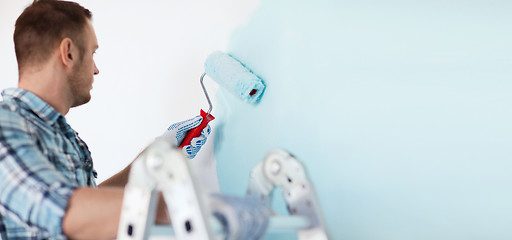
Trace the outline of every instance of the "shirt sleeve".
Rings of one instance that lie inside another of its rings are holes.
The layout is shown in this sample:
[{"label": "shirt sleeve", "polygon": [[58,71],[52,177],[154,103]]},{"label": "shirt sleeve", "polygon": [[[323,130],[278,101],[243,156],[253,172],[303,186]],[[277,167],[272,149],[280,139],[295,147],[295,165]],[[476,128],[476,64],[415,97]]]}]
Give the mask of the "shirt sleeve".
[{"label": "shirt sleeve", "polygon": [[65,238],[62,229],[62,219],[65,213],[69,200],[77,186],[73,186],[55,167],[41,151],[38,146],[36,132],[30,129],[30,123],[20,117],[16,118],[3,118],[0,127],[0,213],[4,216],[8,217],[29,229],[46,232],[55,239]]}]

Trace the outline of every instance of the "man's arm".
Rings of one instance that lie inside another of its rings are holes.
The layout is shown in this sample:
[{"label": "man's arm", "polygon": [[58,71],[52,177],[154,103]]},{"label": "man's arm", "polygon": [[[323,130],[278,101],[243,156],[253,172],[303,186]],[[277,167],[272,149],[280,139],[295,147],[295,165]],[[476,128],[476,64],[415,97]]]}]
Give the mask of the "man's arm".
[{"label": "man's arm", "polygon": [[[93,188],[86,187],[76,189],[69,202],[62,224],[63,231],[66,236],[71,239],[114,239],[117,235],[121,212],[124,192],[123,188],[119,187],[111,187]],[[156,219],[156,224],[170,224],[170,219],[167,213],[167,208],[160,193]]]},{"label": "man's arm", "polygon": [[125,188],[123,187],[127,184],[129,177],[129,173],[131,169],[131,164],[130,164],[122,170],[108,179],[100,183],[98,187],[102,188],[105,187],[118,187]]},{"label": "man's arm", "polygon": [[63,231],[66,236],[72,239],[113,239],[116,237],[121,211],[123,195],[124,192],[122,188],[111,187],[97,188],[89,188],[85,187],[76,189],[69,202],[67,210],[62,222]]}]

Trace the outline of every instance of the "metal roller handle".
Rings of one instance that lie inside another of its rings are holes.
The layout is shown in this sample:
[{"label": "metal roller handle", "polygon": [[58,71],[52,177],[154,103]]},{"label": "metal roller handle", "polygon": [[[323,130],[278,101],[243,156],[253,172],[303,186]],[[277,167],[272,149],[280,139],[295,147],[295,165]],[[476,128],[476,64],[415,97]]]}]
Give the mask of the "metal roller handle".
[{"label": "metal roller handle", "polygon": [[209,108],[207,112],[207,116],[209,116],[213,108],[213,105],[212,104],[209,96],[203,82],[204,82],[204,78],[206,74],[207,73],[203,73],[201,76],[200,81],[201,85],[208,102],[209,106]]}]

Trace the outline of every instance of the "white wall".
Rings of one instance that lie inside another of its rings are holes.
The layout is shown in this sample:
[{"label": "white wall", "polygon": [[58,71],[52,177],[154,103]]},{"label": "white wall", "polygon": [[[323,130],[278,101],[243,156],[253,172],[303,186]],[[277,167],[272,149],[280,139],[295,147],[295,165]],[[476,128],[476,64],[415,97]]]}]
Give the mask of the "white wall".
[{"label": "white wall", "polygon": [[[130,163],[139,152],[157,136],[163,132],[171,123],[187,119],[198,114],[200,108],[207,108],[207,104],[199,84],[199,78],[203,70],[203,64],[207,55],[216,50],[225,50],[231,33],[235,28],[245,23],[259,3],[259,0],[242,1],[230,0],[202,1],[118,1],[82,0],[79,3],[93,12],[93,22],[100,46],[95,58],[100,73],[95,79],[91,102],[87,104],[71,110],[66,117],[72,126],[88,144],[93,156],[95,167],[98,172],[98,183],[106,179]],[[0,89],[17,86],[17,68],[12,39],[15,20],[31,0],[17,1],[0,0],[0,64],[2,72],[0,83]],[[192,163],[206,177],[209,187],[216,188],[215,173],[215,164],[204,156],[211,154],[213,140],[209,142],[202,153]],[[212,81],[206,81],[208,89],[213,97],[217,86]]]}]

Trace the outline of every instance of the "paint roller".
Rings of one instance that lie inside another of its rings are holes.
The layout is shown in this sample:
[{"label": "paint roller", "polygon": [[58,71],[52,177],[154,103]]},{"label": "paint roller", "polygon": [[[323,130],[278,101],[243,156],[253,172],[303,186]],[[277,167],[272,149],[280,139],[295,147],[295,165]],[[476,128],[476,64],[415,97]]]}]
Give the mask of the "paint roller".
[{"label": "paint roller", "polygon": [[180,146],[181,148],[187,145],[190,145],[192,139],[200,136],[203,129],[207,126],[209,122],[216,118],[210,114],[213,107],[210,99],[203,82],[205,75],[207,75],[218,83],[222,87],[245,102],[252,104],[256,104],[259,103],[265,89],[265,85],[263,81],[240,62],[226,53],[220,51],[216,51],[208,56],[205,62],[205,71],[200,78],[200,82],[208,102],[209,108],[207,112],[201,109],[200,114],[203,118],[203,120],[199,126],[190,130]]}]

